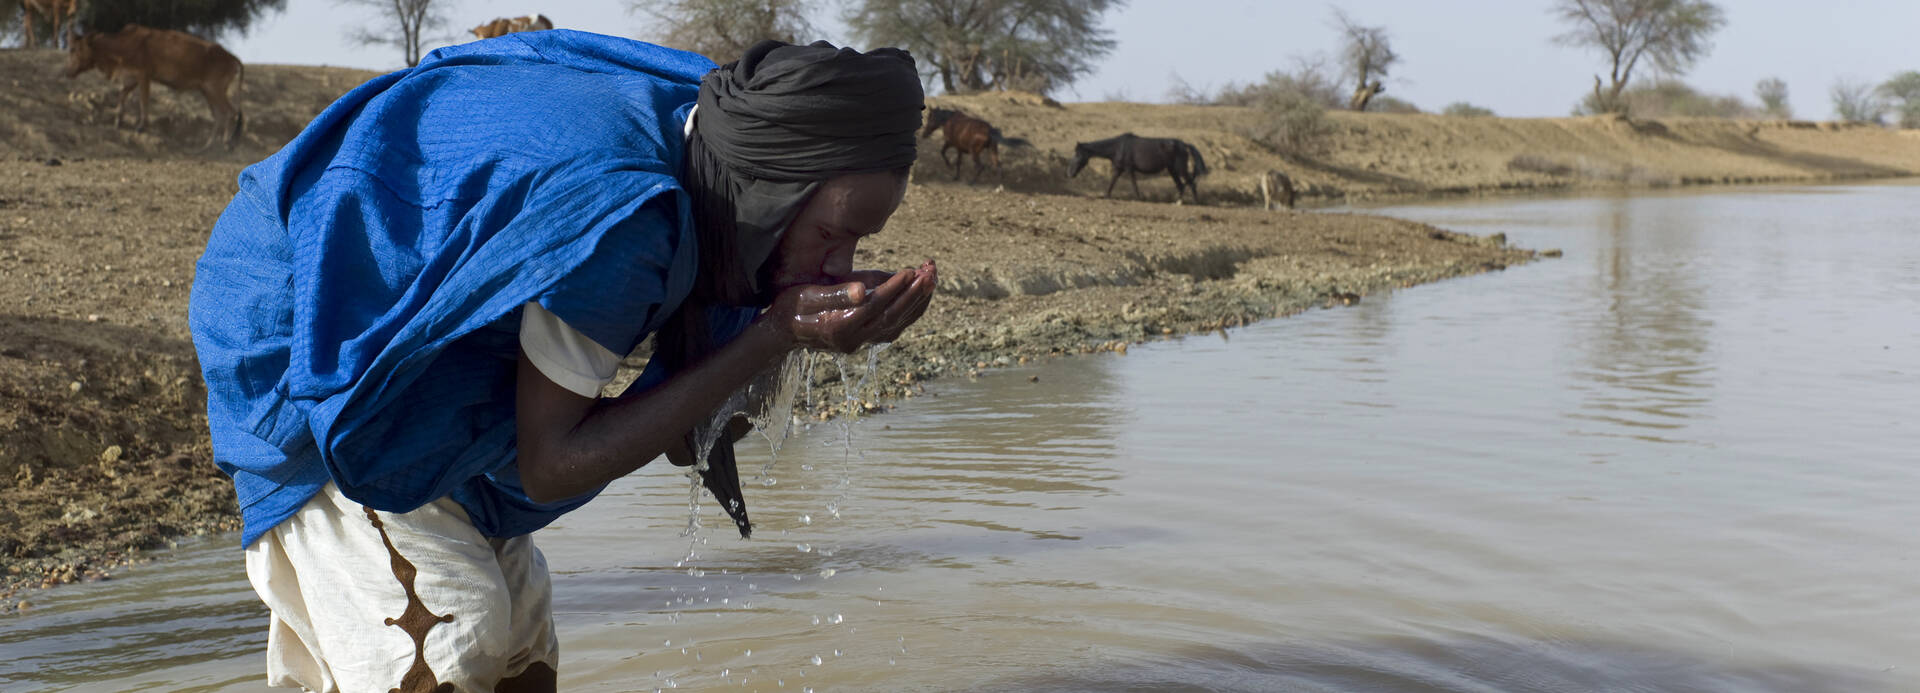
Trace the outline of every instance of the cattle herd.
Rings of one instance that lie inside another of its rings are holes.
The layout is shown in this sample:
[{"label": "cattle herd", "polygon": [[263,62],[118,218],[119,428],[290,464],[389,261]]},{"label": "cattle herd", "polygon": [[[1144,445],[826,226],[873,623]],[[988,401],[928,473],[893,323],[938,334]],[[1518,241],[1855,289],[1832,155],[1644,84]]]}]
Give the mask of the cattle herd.
[{"label": "cattle herd", "polygon": [[[64,39],[68,52],[67,77],[72,78],[94,69],[122,86],[115,114],[115,128],[121,127],[127,98],[136,92],[140,95],[136,132],[147,127],[151,84],[156,82],[180,91],[197,92],[206,100],[214,122],[206,146],[222,140],[230,148],[243,130],[244,116],[235,101],[245,71],[241,61],[220,45],[183,32],[129,24],[114,32],[81,32],[71,26],[79,0],[20,0],[28,48],[40,44],[34,32],[35,18],[66,33],[51,38]],[[1069,177],[1077,175],[1091,157],[1109,159],[1113,174],[1105,192],[1109,196],[1120,177],[1127,175],[1138,198],[1137,174],[1167,172],[1180,194],[1190,190],[1196,203],[1200,200],[1197,178],[1208,171],[1198,147],[1173,138],[1146,138],[1127,133],[1105,140],[1077,143]],[[945,140],[941,151],[943,163],[949,148],[957,153],[949,164],[959,180],[961,157],[973,156],[975,180],[989,163],[999,174],[1001,144],[1026,146],[1025,140],[1005,137],[986,121],[951,109],[931,107],[922,138],[940,130]],[[545,15],[535,14],[522,17],[492,19],[468,30],[477,39],[490,39],[517,32],[547,30],[555,26]],[[1267,210],[1293,206],[1295,192],[1290,180],[1282,172],[1269,170],[1260,175],[1257,185]]]}]

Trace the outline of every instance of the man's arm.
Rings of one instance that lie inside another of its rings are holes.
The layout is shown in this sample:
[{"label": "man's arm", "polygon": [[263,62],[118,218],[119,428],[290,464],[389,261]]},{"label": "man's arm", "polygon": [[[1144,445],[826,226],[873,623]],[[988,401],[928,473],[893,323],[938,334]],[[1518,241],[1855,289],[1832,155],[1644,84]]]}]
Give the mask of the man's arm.
[{"label": "man's arm", "polygon": [[603,400],[580,396],[552,382],[522,354],[517,365],[516,417],[519,471],[523,490],[535,502],[554,502],[583,494],[629,473],[665,453],[686,454],[684,436],[745,384],[797,347],[848,352],[867,342],[892,340],[925,311],[938,279],[930,264],[917,271],[902,271],[870,290],[860,283],[831,287],[805,287],[786,291],[745,332],[706,358],[637,396]]},{"label": "man's arm", "polygon": [[529,498],[537,502],[552,502],[580,495],[633,471],[667,451],[684,452],[683,434],[706,418],[739,388],[794,347],[791,338],[758,321],[743,334],[703,360],[635,398],[595,399],[580,396],[548,380],[524,355],[519,358],[516,393],[520,481]]}]

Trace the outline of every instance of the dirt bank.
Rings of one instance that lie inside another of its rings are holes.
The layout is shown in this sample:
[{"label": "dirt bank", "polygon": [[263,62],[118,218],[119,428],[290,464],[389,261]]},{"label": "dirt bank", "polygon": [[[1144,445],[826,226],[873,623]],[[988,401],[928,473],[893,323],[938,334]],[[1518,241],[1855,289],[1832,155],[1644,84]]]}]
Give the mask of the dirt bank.
[{"label": "dirt bank", "polygon": [[[204,397],[184,320],[193,264],[217,215],[232,194],[239,164],[195,161],[69,160],[55,167],[36,159],[0,160],[0,326],[0,572],[11,590],[96,577],[178,535],[232,529],[236,513],[227,481],[212,467],[205,431]],[[930,255],[942,263],[942,296],[928,317],[882,359],[880,398],[918,395],[924,381],[1039,356],[1117,349],[1120,344],[1229,326],[1317,306],[1352,303],[1374,292],[1525,262],[1533,253],[1409,222],[1373,217],[1109,201],[916,184],[888,230],[864,244],[858,261],[869,266],[905,266]]]}]

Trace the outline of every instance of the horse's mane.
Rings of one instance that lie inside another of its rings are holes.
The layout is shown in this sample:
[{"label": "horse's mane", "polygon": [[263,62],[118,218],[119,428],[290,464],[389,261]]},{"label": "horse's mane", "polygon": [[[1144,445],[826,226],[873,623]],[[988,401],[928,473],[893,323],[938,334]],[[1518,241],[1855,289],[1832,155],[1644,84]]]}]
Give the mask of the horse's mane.
[{"label": "horse's mane", "polygon": [[1129,132],[1114,137],[1088,142],[1076,143],[1076,149],[1084,148],[1095,153],[1111,157],[1122,140],[1137,137],[1133,133]]}]

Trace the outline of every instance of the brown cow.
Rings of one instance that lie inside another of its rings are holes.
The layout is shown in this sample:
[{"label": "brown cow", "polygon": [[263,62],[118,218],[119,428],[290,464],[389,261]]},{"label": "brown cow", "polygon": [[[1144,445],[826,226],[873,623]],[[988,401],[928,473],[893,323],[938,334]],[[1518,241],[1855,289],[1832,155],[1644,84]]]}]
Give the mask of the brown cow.
[{"label": "brown cow", "polygon": [[122,86],[114,127],[119,128],[127,97],[137,88],[140,93],[140,115],[136,131],[144,131],[148,120],[151,82],[155,81],[179,91],[197,91],[205,98],[212,112],[214,127],[206,145],[223,136],[230,148],[242,129],[244,117],[232,100],[232,94],[238,89],[243,76],[243,65],[237,58],[217,44],[179,31],[156,29],[130,24],[117,32],[70,36],[67,76],[73,78],[91,69],[98,69],[109,78],[121,80]]},{"label": "brown cow", "polygon": [[52,36],[58,46],[58,38],[62,36],[66,26],[76,13],[78,0],[21,0],[20,4],[25,34],[23,46],[30,48],[37,47],[38,43],[34,30],[36,14],[39,19],[51,22],[53,31]]},{"label": "brown cow", "polygon": [[554,28],[552,22],[543,15],[535,14],[513,18],[498,18],[470,29],[471,33],[479,39],[493,38],[516,32],[547,30]]}]

